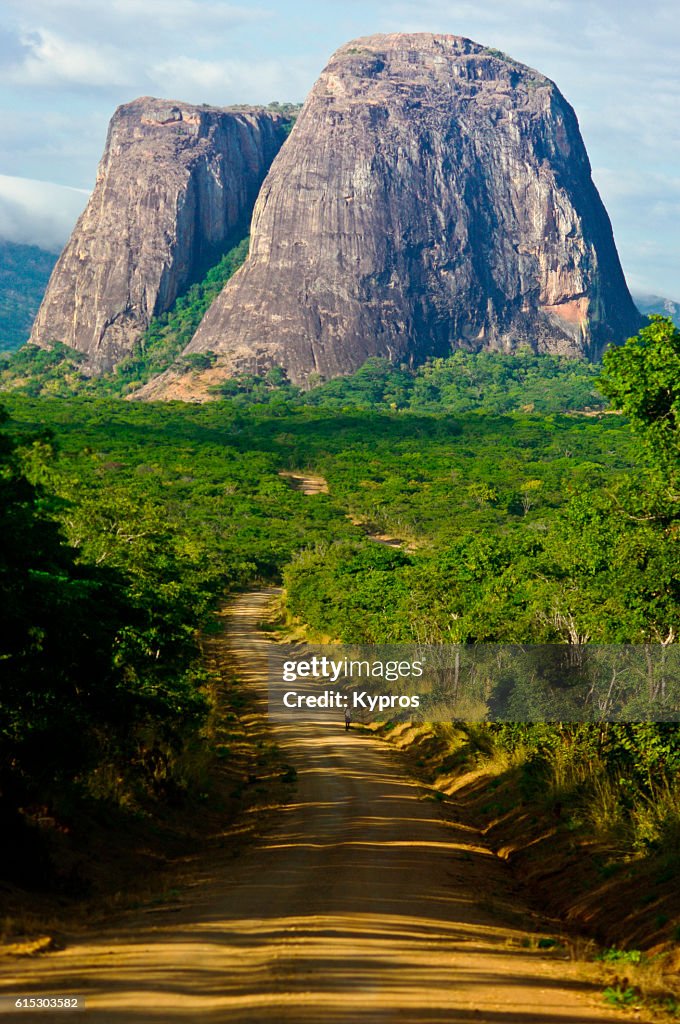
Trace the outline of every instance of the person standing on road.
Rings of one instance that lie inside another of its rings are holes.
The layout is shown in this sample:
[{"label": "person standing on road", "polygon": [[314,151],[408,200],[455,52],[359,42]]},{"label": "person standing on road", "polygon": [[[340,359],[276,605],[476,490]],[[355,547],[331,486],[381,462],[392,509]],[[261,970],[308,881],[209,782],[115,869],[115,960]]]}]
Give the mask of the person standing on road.
[{"label": "person standing on road", "polygon": [[349,732],[351,721],[351,711],[349,707],[346,707],[344,716],[345,720],[345,730]]}]

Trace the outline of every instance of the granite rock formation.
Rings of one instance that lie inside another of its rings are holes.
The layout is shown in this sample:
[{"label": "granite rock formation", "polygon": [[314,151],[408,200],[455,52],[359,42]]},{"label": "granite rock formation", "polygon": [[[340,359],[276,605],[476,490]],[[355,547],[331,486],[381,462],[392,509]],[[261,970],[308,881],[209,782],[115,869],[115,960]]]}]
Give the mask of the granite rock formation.
[{"label": "granite rock formation", "polygon": [[236,231],[246,229],[261,184],[286,135],[289,119],[259,108],[219,109],[145,97],[119,107],[112,119],[93,194],[54,270],[31,334],[31,342],[48,348],[56,340],[86,353],[89,372],[100,373],[110,369],[130,351],[152,317],[169,309],[176,297],[222,254]]},{"label": "granite rock formation", "polygon": [[[287,143],[271,167],[254,208],[249,259],[210,308],[186,352],[215,352],[220,359],[205,379],[206,385],[239,370],[259,372],[274,364],[285,367],[293,381],[303,384],[313,372],[328,378],[353,371],[372,355],[416,362],[457,348],[510,350],[524,342],[541,351],[596,357],[609,342],[621,342],[642,323],[624,281],[608,217],[595,186],[575,113],[551,80],[505,55],[452,35],[397,34],[369,36],[349,43],[336,52],[312,90]],[[149,387],[148,396],[180,394],[170,372]]]}]

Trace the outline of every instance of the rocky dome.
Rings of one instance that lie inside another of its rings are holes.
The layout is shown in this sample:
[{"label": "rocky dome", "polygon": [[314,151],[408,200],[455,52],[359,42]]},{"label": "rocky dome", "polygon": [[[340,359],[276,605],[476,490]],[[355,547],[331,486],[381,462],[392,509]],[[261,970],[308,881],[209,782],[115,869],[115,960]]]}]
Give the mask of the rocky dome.
[{"label": "rocky dome", "polygon": [[[292,380],[304,384],[313,373],[328,377],[352,372],[371,355],[412,362],[460,348],[510,350],[526,342],[538,351],[596,357],[609,342],[621,342],[642,323],[625,283],[607,214],[591,178],[591,168],[574,112],[551,80],[497,51],[454,35],[398,34],[359,38],[338,49],[315,85],[284,148],[278,154],[261,189],[254,211],[249,259],[210,308],[186,352],[217,352],[218,362],[205,377],[205,384],[240,370],[260,372],[275,364],[286,368]],[[149,386],[150,396],[174,393],[172,371]]]}]

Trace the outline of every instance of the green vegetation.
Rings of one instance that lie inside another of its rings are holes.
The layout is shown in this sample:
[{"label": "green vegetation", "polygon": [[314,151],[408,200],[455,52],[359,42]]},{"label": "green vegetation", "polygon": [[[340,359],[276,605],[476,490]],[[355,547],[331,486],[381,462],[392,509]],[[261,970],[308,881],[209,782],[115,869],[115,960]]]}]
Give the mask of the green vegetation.
[{"label": "green vegetation", "polygon": [[[59,806],[86,789],[92,797],[111,798],[113,786],[125,793],[138,784],[151,788],[171,784],[165,766],[203,716],[204,702],[195,684],[199,674],[195,637],[185,623],[198,612],[190,588],[175,579],[180,575],[178,553],[172,549],[172,538],[138,508],[124,535],[121,522],[106,517],[111,507],[98,509],[100,528],[87,526],[91,544],[99,536],[100,556],[69,545],[56,519],[73,519],[74,530],[87,505],[73,509],[35,479],[52,447],[46,436],[16,442],[5,433],[0,436],[0,481],[2,520],[0,535],[0,570],[2,574],[2,703],[0,707],[0,818],[6,838],[2,857],[12,862],[12,841],[26,826],[18,809],[36,805]],[[167,580],[150,577],[149,566],[162,557]],[[126,558],[117,557],[114,549],[125,546]]]},{"label": "green vegetation", "polygon": [[55,343],[51,349],[44,349],[34,345],[24,345],[9,357],[0,363],[0,388],[18,392],[33,397],[41,395],[59,395],[67,397],[86,390],[90,385],[82,373],[83,354],[60,343]]},{"label": "green vegetation", "polygon": [[497,48],[489,47],[482,47],[482,52],[488,55],[496,58],[502,60],[512,60],[504,52]]},{"label": "green vegetation", "polygon": [[[198,627],[210,627],[210,612],[226,590],[277,577],[295,549],[324,535],[335,518],[339,534],[352,532],[351,524],[323,503],[310,504],[277,475],[279,461],[256,436],[244,446],[238,417],[214,406],[208,419],[196,408],[155,407],[112,400],[11,397],[13,421],[2,436],[3,527],[0,566],[3,607],[0,816],[11,835],[18,836],[40,807],[69,818],[82,803],[112,804],[143,814],[158,800],[180,800],[192,794],[200,780],[192,777],[190,756],[200,739],[210,709],[197,639]],[[4,874],[27,866],[10,857],[22,844],[4,847],[13,864],[3,864]]]},{"label": "green vegetation", "polygon": [[639,995],[635,989],[631,987],[626,987],[619,984],[613,986],[609,986],[604,990],[603,995],[605,1001],[614,1006],[624,1008],[630,1008],[636,1005],[639,1001]]},{"label": "green vegetation", "polygon": [[605,356],[601,387],[604,393],[629,419],[634,430],[645,446],[647,453],[661,480],[672,486],[676,483],[680,468],[680,331],[670,320],[654,315],[649,325],[620,349],[612,349]]},{"label": "green vegetation", "polygon": [[285,137],[289,136],[295,124],[303,105],[301,102],[296,103],[273,101],[267,105],[267,109],[275,113],[281,114],[286,120],[283,124],[283,130]]},{"label": "green vegetation", "polygon": [[[419,368],[393,367],[386,359],[370,358],[356,374],[323,383],[320,378],[307,393],[289,384],[284,371],[275,366],[263,378],[244,373],[213,388],[215,397],[228,399],[243,405],[266,403],[320,406],[327,410],[409,410],[435,413],[448,412],[459,415],[475,412],[500,415],[512,412],[564,413],[572,411],[600,411],[607,403],[596,387],[597,367],[584,361],[536,354],[526,345],[512,354],[489,352],[473,353],[457,352],[447,358],[432,359]],[[17,390],[35,397],[41,394],[67,396],[78,394],[125,396],[173,365],[180,371],[202,371],[210,368],[216,357],[210,352],[181,356],[215,297],[248,257],[249,237],[241,237],[203,277],[176,300],[171,310],[153,319],[132,352],[112,373],[92,380],[83,374],[83,355],[59,343],[47,353],[26,346],[0,364],[0,390]],[[288,104],[270,104],[271,108],[293,117],[298,108]]]},{"label": "green vegetation", "polygon": [[[671,642],[677,635],[680,598],[680,566],[677,553],[678,383],[680,376],[680,331],[659,317],[635,339],[606,357],[601,388],[632,416],[632,426],[649,455],[647,464],[632,472],[634,457],[626,424],[614,417],[599,419],[525,416],[448,418],[392,415],[396,428],[381,436],[376,415],[360,440],[349,440],[342,415],[334,421],[334,441],[317,454],[313,438],[307,451],[327,477],[333,493],[345,500],[350,514],[380,530],[424,543],[419,554],[380,549],[357,552],[334,545],[323,551],[306,550],[285,570],[289,609],[323,635],[368,642],[419,639],[434,642],[581,642],[622,643]],[[352,588],[342,585],[351,572]]]},{"label": "green vegetation", "polygon": [[639,950],[623,950],[615,947],[603,949],[598,955],[596,959],[606,963],[633,964],[640,964],[644,959],[644,954]]},{"label": "green vegetation", "polygon": [[290,117],[294,120],[296,118],[303,106],[302,102],[298,102],[294,103],[289,101],[273,101],[266,105],[268,110]]},{"label": "green vegetation", "polygon": [[[323,384],[303,395],[275,368],[264,378],[243,376],[221,387],[222,400],[200,406],[129,403],[88,392],[69,399],[31,392],[31,381],[4,397],[13,422],[3,461],[10,513],[4,569],[11,635],[19,643],[10,674],[16,681],[3,728],[17,752],[4,767],[3,798],[11,808],[57,799],[29,750],[46,751],[59,767],[60,790],[137,803],[191,790],[181,752],[198,738],[207,708],[196,653],[196,630],[210,623],[210,609],[226,590],[284,579],[288,617],[313,637],[358,641],[671,643],[677,638],[680,586],[677,459],[680,333],[658,318],[628,345],[607,355],[603,369],[531,353],[456,355],[414,371],[373,360],[352,377]],[[615,873],[621,864],[643,859],[675,878],[680,830],[678,727],[643,723],[623,726],[477,724],[468,728],[467,750],[511,766],[513,798],[558,817],[571,837],[594,836],[602,871]],[[331,493],[307,497],[291,489],[279,471],[306,469],[325,476]],[[598,371],[601,390],[625,415],[577,415],[577,409],[603,407],[594,390]],[[59,751],[69,715],[81,715],[83,744]],[[665,909],[654,906],[649,919],[661,934],[678,925]],[[41,700],[63,714],[53,743]],[[382,533],[411,543],[408,548],[376,545],[367,534]],[[56,677],[35,674],[52,642]],[[66,644],[82,661],[65,671]],[[30,353],[48,367],[61,353]],[[102,731],[108,741],[99,755],[92,739]],[[40,711],[29,730],[27,699]],[[139,381],[144,367],[134,366],[124,380]],[[93,682],[85,684],[88,663],[97,665]],[[29,584],[41,595],[28,603]],[[25,680],[40,679],[35,695]]]},{"label": "green vegetation", "polygon": [[[215,398],[226,398],[242,406],[269,404],[317,407],[340,412],[350,409],[463,414],[479,412],[483,414],[601,412],[608,404],[595,386],[600,368],[584,361],[536,354],[525,346],[513,354],[457,352],[445,359],[434,359],[417,368],[393,367],[386,359],[371,358],[353,375],[317,384],[305,392],[289,383],[282,368],[274,367],[263,376],[240,374],[213,387]],[[184,370],[207,370],[215,360],[213,353],[196,353],[181,357],[211,301],[247,256],[247,239],[243,240],[197,285],[175,303],[172,311],[154,320],[132,355],[123,361],[111,375],[88,381],[79,371],[82,355],[62,345],[55,345],[49,358],[27,347],[14,354],[0,373],[0,387],[30,394],[60,394],[125,395],[171,365]]]},{"label": "green vegetation", "polygon": [[107,382],[110,393],[128,393],[171,365],[191,340],[207,310],[229,279],[244,262],[248,253],[249,239],[247,235],[225,253],[219,262],[209,270],[203,280],[191,286],[186,293],[178,298],[169,312],[155,318],[136,346],[134,352],[118,365],[115,372]]},{"label": "green vegetation", "polygon": [[[552,416],[470,417],[448,427],[448,446],[433,437],[448,421],[439,416],[419,449],[392,443],[387,454],[378,437],[367,435],[360,453],[314,462],[327,474],[333,494],[345,491],[352,514],[402,538],[417,537],[426,544],[416,553],[338,544],[301,553],[285,570],[289,614],[309,624],[317,635],[368,643],[417,639],[430,642],[672,643],[679,634],[680,585],[677,420],[680,333],[667,320],[655,319],[638,337],[606,357],[600,387],[630,415],[638,450],[647,454],[646,462],[636,467],[626,423],[611,416],[597,421]],[[616,858],[653,857],[657,863],[676,866],[680,831],[680,733],[675,725],[642,724],[623,726],[482,725],[471,728],[470,743],[485,755],[522,764],[519,788],[528,800],[545,799],[547,814],[558,807],[575,830],[589,834]],[[351,488],[337,479],[338,463],[354,472]]]},{"label": "green vegetation", "polygon": [[242,404],[286,401],[341,411],[349,408],[369,410],[383,409],[462,414],[477,412],[500,415],[512,412],[564,413],[574,411],[600,411],[606,408],[606,401],[595,387],[600,368],[585,361],[537,354],[525,345],[512,354],[492,352],[468,353],[458,351],[449,357],[430,360],[419,368],[395,367],[383,358],[370,358],[355,374],[318,384],[305,393],[287,383],[284,371],[275,367],[264,378],[243,373],[215,387],[215,396],[236,399]]}]

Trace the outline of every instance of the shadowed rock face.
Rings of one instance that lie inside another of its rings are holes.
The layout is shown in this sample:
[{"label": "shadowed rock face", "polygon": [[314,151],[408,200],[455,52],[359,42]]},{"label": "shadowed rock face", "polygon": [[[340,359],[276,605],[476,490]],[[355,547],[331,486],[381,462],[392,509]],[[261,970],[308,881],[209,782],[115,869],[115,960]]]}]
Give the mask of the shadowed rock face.
[{"label": "shadowed rock face", "polygon": [[285,137],[285,118],[260,109],[224,110],[143,97],[119,108],[112,118],[94,192],[54,270],[29,340],[44,347],[58,340],[88,354],[87,367],[95,374],[109,369],[128,353],[153,316],[168,310],[179,293],[221,254],[236,228],[247,223],[262,181]]},{"label": "shadowed rock face", "polygon": [[[274,363],[286,367],[292,380],[303,383],[313,371],[329,377],[353,371],[372,355],[416,361],[457,348],[509,350],[524,342],[543,352],[595,356],[610,342],[621,342],[642,323],[625,285],[607,214],[591,179],[590,166],[574,112],[551,81],[507,57],[461,37],[425,34],[361,38],[342,47],[332,58],[310,95],[286,146],[277,157],[262,188],[254,211],[249,259],[209,310],[187,352],[217,352],[221,358],[209,381],[241,369],[258,372]],[[153,390],[172,389],[172,374]]]}]

